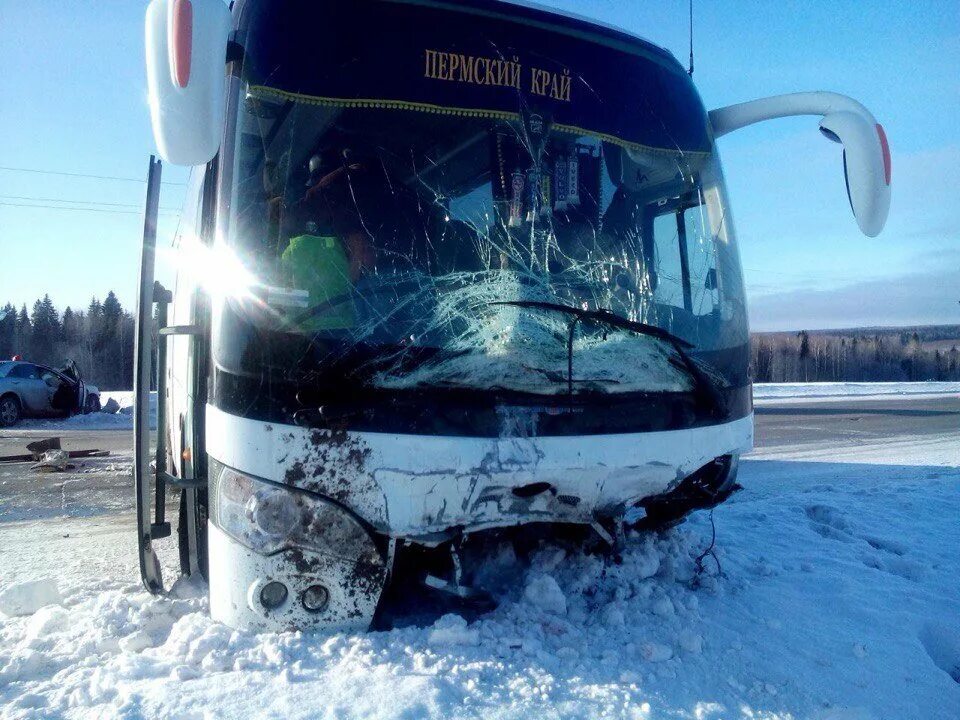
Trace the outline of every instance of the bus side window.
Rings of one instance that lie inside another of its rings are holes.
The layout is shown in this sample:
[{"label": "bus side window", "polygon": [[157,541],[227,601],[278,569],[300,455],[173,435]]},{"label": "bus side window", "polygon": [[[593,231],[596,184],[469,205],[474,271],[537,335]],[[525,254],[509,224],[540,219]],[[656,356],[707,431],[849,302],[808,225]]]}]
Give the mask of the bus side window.
[{"label": "bus side window", "polygon": [[712,313],[718,304],[718,295],[715,244],[710,230],[705,208],[699,205],[685,208],[683,212],[683,224],[689,272],[691,311],[696,315],[707,315]]},{"label": "bus side window", "polygon": [[654,298],[658,304],[684,308],[683,262],[681,258],[679,233],[675,213],[672,211],[655,217],[653,223],[653,253],[653,270],[656,275]]}]

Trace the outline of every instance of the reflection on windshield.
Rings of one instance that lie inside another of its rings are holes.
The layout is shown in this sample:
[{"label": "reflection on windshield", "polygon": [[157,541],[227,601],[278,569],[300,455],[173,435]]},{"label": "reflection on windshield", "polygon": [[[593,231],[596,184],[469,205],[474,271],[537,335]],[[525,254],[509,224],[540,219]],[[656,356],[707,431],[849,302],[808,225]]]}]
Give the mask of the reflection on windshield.
[{"label": "reflection on windshield", "polygon": [[[530,313],[498,301],[546,301],[584,309],[604,309],[634,321],[659,327],[703,349],[742,344],[745,333],[737,255],[723,223],[719,171],[711,154],[635,146],[555,127],[528,108],[514,119],[432,114],[410,110],[338,107],[311,103],[261,86],[246,89],[239,118],[229,239],[267,285],[264,300],[271,310],[270,331],[305,342],[321,376],[324,367],[380,388],[452,387],[495,388],[547,394],[566,393],[569,318],[549,313]],[[684,391],[692,386],[689,374],[669,361],[674,351],[658,339],[615,328],[585,324],[575,336],[576,392]]]}]

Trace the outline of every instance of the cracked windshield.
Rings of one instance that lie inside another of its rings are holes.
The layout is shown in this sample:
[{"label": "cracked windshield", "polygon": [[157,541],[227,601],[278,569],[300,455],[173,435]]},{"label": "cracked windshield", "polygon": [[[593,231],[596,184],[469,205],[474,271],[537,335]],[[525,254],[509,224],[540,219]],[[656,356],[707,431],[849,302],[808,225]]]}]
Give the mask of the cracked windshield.
[{"label": "cracked windshield", "polygon": [[[664,330],[704,352],[743,344],[747,332],[734,238],[725,228],[722,180],[699,102],[660,107],[648,88],[689,81],[650,58],[607,49],[625,74],[618,84],[581,74],[576,65],[590,54],[579,41],[568,53],[549,55],[516,50],[501,22],[475,53],[442,49],[442,37],[426,37],[412,46],[394,33],[395,53],[410,60],[383,71],[407,75],[388,97],[337,97],[336,87],[282,68],[300,63],[296,56],[274,61],[283,51],[270,47],[246,61],[238,95],[227,242],[258,279],[255,303],[231,301],[220,319],[235,325],[230,347],[218,348],[218,362],[231,369],[279,369],[286,377],[331,386],[348,378],[356,387],[396,390],[426,388],[489,389],[546,395],[690,390],[694,382],[670,339],[580,316],[577,311],[604,310],[622,319]],[[365,69],[333,48],[334,64],[372,95],[383,81],[364,87]]]}]

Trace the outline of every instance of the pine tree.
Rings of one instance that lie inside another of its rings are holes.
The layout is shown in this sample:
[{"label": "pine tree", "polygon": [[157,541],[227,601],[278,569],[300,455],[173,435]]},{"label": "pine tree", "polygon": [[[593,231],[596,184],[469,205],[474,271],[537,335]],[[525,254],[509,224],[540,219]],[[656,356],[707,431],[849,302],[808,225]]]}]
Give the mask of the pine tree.
[{"label": "pine tree", "polygon": [[61,332],[61,340],[66,346],[70,347],[75,345],[79,341],[81,332],[79,319],[70,306],[67,306],[64,311],[62,319]]},{"label": "pine tree", "polygon": [[34,303],[31,321],[30,359],[34,362],[50,365],[55,365],[59,363],[55,355],[55,348],[60,338],[60,323],[57,311],[47,293],[42,300],[38,300]]},{"label": "pine tree", "polygon": [[31,351],[29,345],[31,334],[31,328],[30,321],[25,302],[21,308],[17,316],[14,336],[14,349],[13,354],[27,357]]},{"label": "pine tree", "polygon": [[97,297],[93,297],[88,307],[87,317],[86,338],[87,342],[91,344],[91,350],[93,350],[101,335],[102,315],[102,305]]},{"label": "pine tree", "polygon": [[809,381],[809,374],[808,370],[809,358],[811,354],[809,336],[807,331],[801,331],[798,335],[800,342],[798,355],[803,375],[803,381]]},{"label": "pine tree", "polygon": [[123,312],[122,307],[114,292],[110,290],[102,305],[100,335],[97,342],[97,347],[107,372],[110,387],[120,387],[126,374],[124,364],[122,328]]},{"label": "pine tree", "polygon": [[15,353],[17,314],[16,307],[7,302],[0,311],[0,360],[4,360],[8,359]]}]

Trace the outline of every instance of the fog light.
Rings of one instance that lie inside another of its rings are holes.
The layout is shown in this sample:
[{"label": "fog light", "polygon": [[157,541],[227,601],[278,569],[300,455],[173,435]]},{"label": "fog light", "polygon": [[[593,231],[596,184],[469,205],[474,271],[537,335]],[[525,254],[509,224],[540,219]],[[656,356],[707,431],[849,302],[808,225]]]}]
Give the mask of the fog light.
[{"label": "fog light", "polygon": [[302,603],[305,609],[310,612],[315,613],[321,612],[327,607],[329,600],[329,592],[323,585],[312,585],[303,594],[302,599]]},{"label": "fog light", "polygon": [[287,597],[288,593],[286,586],[280,582],[276,581],[272,581],[263,586],[260,592],[260,603],[267,609],[274,609],[283,604]]}]

